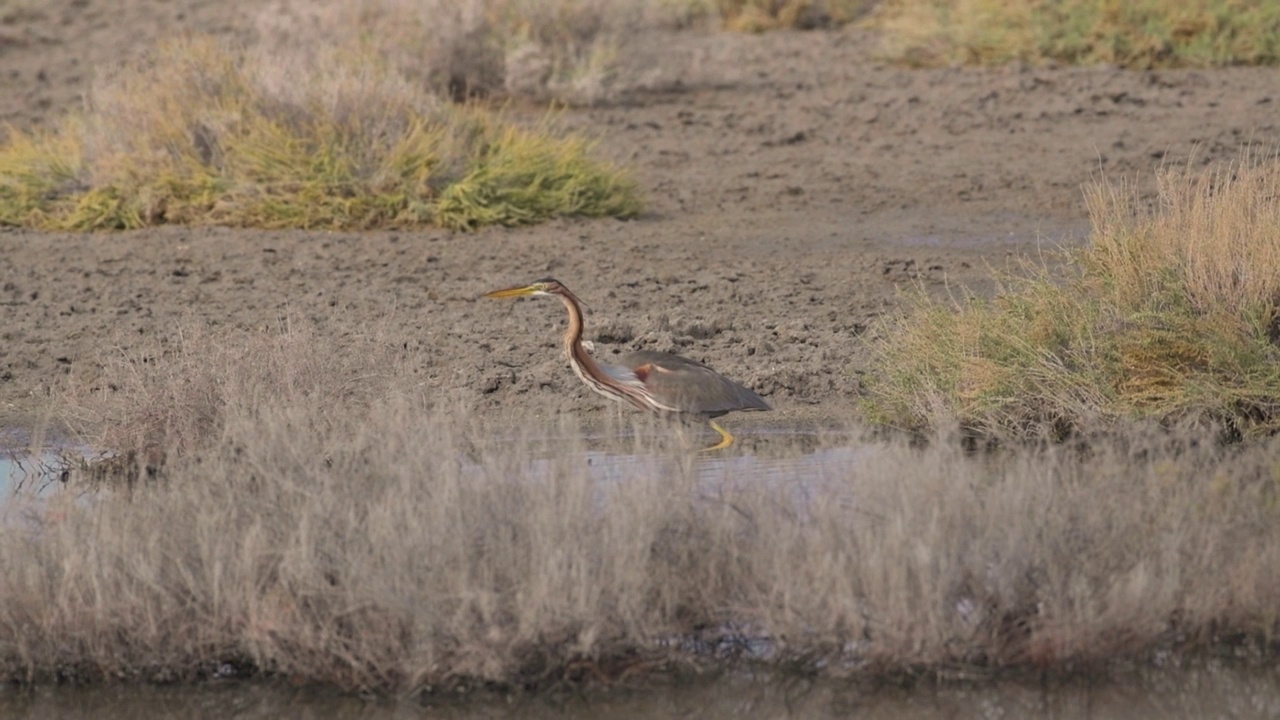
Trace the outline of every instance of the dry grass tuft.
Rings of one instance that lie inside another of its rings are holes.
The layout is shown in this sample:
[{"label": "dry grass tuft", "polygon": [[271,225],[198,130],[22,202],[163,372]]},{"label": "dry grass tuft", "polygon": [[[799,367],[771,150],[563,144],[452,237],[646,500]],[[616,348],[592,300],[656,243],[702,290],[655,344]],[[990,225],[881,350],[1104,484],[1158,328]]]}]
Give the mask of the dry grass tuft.
[{"label": "dry grass tuft", "polygon": [[1134,188],[1100,183],[1087,192],[1094,229],[1088,246],[1066,253],[1071,266],[1068,278],[1057,284],[1042,267],[1029,279],[1013,280],[998,298],[950,307],[924,299],[880,344],[880,372],[868,405],[878,421],[915,429],[958,421],[982,433],[1061,436],[1125,418],[1152,418],[1164,423],[1193,418],[1227,425],[1233,435],[1271,434],[1280,428],[1280,243],[1280,161],[1270,158],[1247,158],[1235,165],[1202,172],[1173,168],[1159,173],[1156,207],[1147,208]]},{"label": "dry grass tuft", "polygon": [[413,692],[491,681],[532,685],[576,677],[609,677],[647,667],[712,661],[745,636],[772,639],[760,660],[834,675],[956,665],[1056,667],[1164,648],[1192,648],[1239,635],[1274,637],[1280,556],[1280,481],[1275,442],[1241,450],[1200,443],[1195,433],[1142,433],[1099,443],[1086,454],[1061,446],[974,457],[946,436],[920,449],[899,441],[862,445],[853,462],[782,475],[744,475],[669,445],[637,439],[605,478],[584,461],[585,447],[573,422],[544,421],[523,432],[481,426],[464,411],[404,389],[391,373],[378,337],[346,337],[339,347],[295,328],[277,335],[188,334],[178,351],[107,366],[103,396],[72,395],[74,407],[107,402],[100,422],[124,426],[119,443],[162,437],[179,448],[155,481],[104,487],[79,500],[76,487],[22,512],[16,499],[0,522],[0,674],[11,679],[178,679],[204,676],[224,664],[354,689]]},{"label": "dry grass tuft", "polygon": [[627,36],[639,27],[652,26],[668,13],[650,0],[385,0],[355,4],[331,0],[283,0],[267,6],[259,15],[257,27],[268,45],[309,46],[322,36],[331,45],[349,50],[376,54],[385,62],[440,97],[457,99],[505,96],[590,103],[611,98],[614,61]]},{"label": "dry grass tuft", "polygon": [[517,225],[563,215],[635,215],[640,207],[637,188],[621,171],[591,159],[589,142],[557,132],[550,122],[524,130],[499,113],[445,103],[391,68],[375,54],[324,49],[234,51],[207,38],[169,42],[148,59],[96,82],[85,114],[33,135],[15,132],[0,152],[0,224],[87,230],[134,228],[169,223],[289,228],[355,229],[436,223],[463,228],[492,223]]},{"label": "dry grass tuft", "polygon": [[512,97],[589,104],[612,100],[625,90],[621,72],[630,57],[627,49],[649,30],[665,27],[713,26],[734,31],[757,32],[781,28],[815,28],[844,25],[867,13],[873,0],[378,0],[357,5],[333,0],[281,0],[266,7],[259,15],[257,27],[268,44],[310,46],[318,36],[334,46],[374,53],[407,76],[430,87],[435,94],[456,99],[480,97]]},{"label": "dry grass tuft", "polygon": [[783,28],[806,29],[844,25],[853,21],[868,12],[875,3],[871,0],[704,0],[701,4],[708,15],[717,17],[725,29],[741,32],[760,32]]},{"label": "dry grass tuft", "polygon": [[242,333],[227,342],[227,333],[193,323],[182,326],[173,339],[108,356],[98,372],[70,377],[61,401],[67,426],[95,447],[149,453],[161,450],[185,456],[217,442],[230,417],[252,418],[262,410],[302,402],[316,412],[310,421],[328,426],[347,414],[367,413],[371,405],[385,401],[404,362],[400,345],[377,326],[342,337],[342,343],[359,345],[359,354],[332,347],[307,323],[294,318],[273,329]]},{"label": "dry grass tuft", "polygon": [[1136,68],[1167,67],[1207,67],[1233,65],[1268,65],[1280,62],[1280,7],[1272,3],[1242,3],[1231,0],[1141,0],[1137,2],[1115,2],[1111,0],[1019,0],[1011,3],[998,0],[888,0],[880,6],[872,24],[886,31],[887,55],[911,65],[972,64],[999,64],[1017,61],[1040,63],[1051,61],[1078,64],[1107,63]]}]

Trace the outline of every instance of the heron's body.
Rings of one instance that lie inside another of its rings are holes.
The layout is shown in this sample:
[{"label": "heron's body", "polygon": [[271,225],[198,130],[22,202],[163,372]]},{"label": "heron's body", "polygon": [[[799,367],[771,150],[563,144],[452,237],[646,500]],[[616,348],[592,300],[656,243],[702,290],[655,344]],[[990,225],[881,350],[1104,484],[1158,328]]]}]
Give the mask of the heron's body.
[{"label": "heron's body", "polygon": [[666,414],[684,414],[705,418],[721,436],[721,443],[706,449],[718,449],[732,445],[733,437],[712,419],[730,412],[771,410],[770,406],[755,392],[719,374],[701,363],[671,353],[640,351],[623,356],[615,364],[598,361],[585,348],[582,341],[584,325],[580,303],[570,291],[554,279],[545,279],[526,286],[491,292],[486,297],[513,297],[529,295],[555,295],[561,298],[569,314],[569,326],[564,337],[566,353],[575,372],[582,381],[597,393],[640,409]]}]

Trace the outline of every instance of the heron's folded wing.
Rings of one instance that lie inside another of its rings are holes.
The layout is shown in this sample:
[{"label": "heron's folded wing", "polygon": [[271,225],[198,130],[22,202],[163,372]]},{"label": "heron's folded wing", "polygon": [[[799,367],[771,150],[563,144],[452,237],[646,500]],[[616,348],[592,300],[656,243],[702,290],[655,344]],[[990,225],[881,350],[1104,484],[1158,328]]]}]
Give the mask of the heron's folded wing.
[{"label": "heron's folded wing", "polygon": [[634,371],[637,378],[643,381],[645,389],[661,403],[678,411],[714,416],[737,410],[769,410],[769,406],[758,394],[699,363],[678,358],[679,362],[664,362],[665,358],[657,359],[639,367]]},{"label": "heron's folded wing", "polygon": [[598,363],[602,370],[613,380],[621,384],[639,388],[645,388],[644,379],[638,375],[636,370],[627,367],[602,363]]}]

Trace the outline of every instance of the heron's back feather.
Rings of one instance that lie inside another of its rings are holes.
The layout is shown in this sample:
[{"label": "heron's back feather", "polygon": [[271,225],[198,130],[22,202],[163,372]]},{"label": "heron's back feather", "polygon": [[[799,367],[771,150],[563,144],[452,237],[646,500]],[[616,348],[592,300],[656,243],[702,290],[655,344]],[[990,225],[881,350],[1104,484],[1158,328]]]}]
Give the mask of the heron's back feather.
[{"label": "heron's back feather", "polygon": [[622,357],[615,367],[629,374],[632,382],[640,382],[646,391],[662,404],[678,411],[710,417],[716,417],[732,411],[771,410],[767,402],[752,390],[723,376],[700,362],[669,353],[652,351],[638,351]]}]

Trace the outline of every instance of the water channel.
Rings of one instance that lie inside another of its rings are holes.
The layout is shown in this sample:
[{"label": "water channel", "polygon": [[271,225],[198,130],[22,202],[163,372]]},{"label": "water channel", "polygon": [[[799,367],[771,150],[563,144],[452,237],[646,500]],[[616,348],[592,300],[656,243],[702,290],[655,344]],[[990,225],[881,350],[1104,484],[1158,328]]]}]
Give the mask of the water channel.
[{"label": "water channel", "polygon": [[355,718],[369,720],[533,718],[645,720],[661,718],[814,718],[917,719],[930,720],[1049,718],[1060,720],[1172,720],[1180,718],[1269,719],[1280,717],[1280,669],[1212,662],[1176,669],[1142,669],[1093,678],[1047,681],[1026,678],[976,683],[918,681],[910,686],[871,686],[855,682],[763,679],[745,674],[693,682],[670,682],[640,687],[560,690],[531,696],[481,695],[458,699],[374,699],[279,683],[219,682],[192,686],[0,687],[0,720],[147,720],[164,718],[262,720],[281,718],[332,720]]}]

